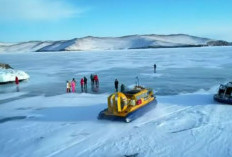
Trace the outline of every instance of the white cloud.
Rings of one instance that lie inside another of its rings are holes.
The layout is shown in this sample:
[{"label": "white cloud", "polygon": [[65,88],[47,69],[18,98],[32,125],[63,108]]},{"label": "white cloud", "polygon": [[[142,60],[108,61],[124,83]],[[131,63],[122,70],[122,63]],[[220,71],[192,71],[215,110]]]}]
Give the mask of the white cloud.
[{"label": "white cloud", "polygon": [[66,1],[56,0],[0,0],[0,20],[58,20],[58,19],[74,17],[79,15],[85,11],[84,9],[77,8],[77,7],[71,4]]}]

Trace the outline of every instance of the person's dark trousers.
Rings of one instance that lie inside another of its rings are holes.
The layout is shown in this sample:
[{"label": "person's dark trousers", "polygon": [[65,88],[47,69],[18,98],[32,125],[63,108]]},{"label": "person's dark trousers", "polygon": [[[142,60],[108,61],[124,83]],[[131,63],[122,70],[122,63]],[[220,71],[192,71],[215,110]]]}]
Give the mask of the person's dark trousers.
[{"label": "person's dark trousers", "polygon": [[83,93],[83,85],[81,85],[81,90]]},{"label": "person's dark trousers", "polygon": [[94,86],[94,80],[91,80],[91,85]]},{"label": "person's dark trousers", "polygon": [[87,91],[87,84],[84,84],[84,89],[86,93]]},{"label": "person's dark trousers", "polygon": [[97,79],[96,84],[97,89],[99,86],[99,81]]}]

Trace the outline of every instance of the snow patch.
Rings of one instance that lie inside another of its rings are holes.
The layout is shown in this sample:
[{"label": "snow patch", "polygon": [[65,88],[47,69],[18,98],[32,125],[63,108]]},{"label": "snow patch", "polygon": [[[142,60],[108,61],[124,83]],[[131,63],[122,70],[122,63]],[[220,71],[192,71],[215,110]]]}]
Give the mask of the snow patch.
[{"label": "snow patch", "polygon": [[0,68],[0,83],[12,82],[15,81],[15,77],[17,76],[19,80],[26,80],[30,78],[30,76],[25,72],[20,70],[8,69],[4,69]]},{"label": "snow patch", "polygon": [[151,73],[153,74],[147,73],[143,73],[139,74],[147,77],[155,78],[158,78],[162,76],[163,76],[163,74],[157,73]]}]

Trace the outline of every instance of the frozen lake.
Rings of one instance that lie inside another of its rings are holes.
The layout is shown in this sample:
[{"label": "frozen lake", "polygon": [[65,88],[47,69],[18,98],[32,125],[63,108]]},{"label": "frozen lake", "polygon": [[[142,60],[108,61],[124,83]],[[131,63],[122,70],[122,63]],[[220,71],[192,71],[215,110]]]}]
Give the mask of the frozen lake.
[{"label": "frozen lake", "polygon": [[[11,65],[17,69],[23,70],[28,73],[31,77],[29,81],[21,83],[20,87],[22,91],[29,93],[29,95],[42,95],[50,96],[62,94],[65,92],[66,84],[66,80],[76,79],[78,83],[78,92],[80,92],[80,78],[84,76],[88,78],[89,88],[88,92],[91,92],[90,87],[90,82],[89,77],[91,73],[98,74],[100,81],[100,88],[99,93],[110,93],[114,91],[114,81],[116,77],[120,83],[122,83],[129,87],[133,86],[135,83],[135,77],[139,76],[141,84],[147,87],[151,87],[156,91],[158,95],[175,95],[181,93],[189,93],[196,92],[200,90],[208,90],[220,84],[231,80],[232,76],[232,47],[205,47],[201,48],[186,48],[164,49],[131,50],[113,51],[107,51],[103,52],[99,51],[91,52],[68,52],[34,53],[6,54],[0,54],[0,61]],[[9,84],[7,85],[1,85],[0,93],[4,93],[15,92],[15,88],[14,84]],[[157,73],[153,74],[153,65],[157,64]]]},{"label": "frozen lake", "polygon": [[[21,92],[16,92],[15,84],[0,85],[0,151],[2,156],[7,157],[100,157],[123,157],[127,156],[142,157],[170,157],[174,156],[191,157],[211,156],[216,157],[232,157],[232,138],[231,134],[232,126],[232,106],[218,103],[213,100],[213,94],[217,91],[218,85],[232,80],[232,47],[203,47],[199,48],[158,49],[85,52],[62,52],[40,53],[0,54],[0,62],[9,63],[12,67],[25,71],[30,75],[30,79],[20,84]],[[157,93],[157,99],[158,103],[155,108],[130,123],[103,121],[97,119],[97,114],[107,106],[107,96],[114,91],[114,82],[115,78],[129,87],[135,85],[135,76],[138,76],[142,85],[153,88]],[[89,94],[80,93],[80,77],[88,76],[92,73],[98,74],[100,81],[100,88],[99,93],[92,93],[89,88]],[[72,94],[65,94],[66,82],[74,77],[78,82],[78,93]],[[153,63],[157,64],[157,74],[153,73]]]}]

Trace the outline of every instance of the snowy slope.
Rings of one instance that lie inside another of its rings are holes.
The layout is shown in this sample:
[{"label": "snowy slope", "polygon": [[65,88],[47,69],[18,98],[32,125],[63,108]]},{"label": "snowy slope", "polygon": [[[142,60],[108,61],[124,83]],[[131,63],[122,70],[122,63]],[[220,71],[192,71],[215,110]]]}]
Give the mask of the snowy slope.
[{"label": "snowy slope", "polygon": [[68,47],[74,44],[75,44],[76,40],[77,39],[71,39],[73,40],[61,41],[57,41],[53,42],[50,44],[45,46],[40,49],[36,50],[39,51],[65,51],[67,48]]},{"label": "snowy slope", "polygon": [[158,35],[131,35],[133,36],[115,37],[91,37],[91,36],[67,41],[59,42],[49,45],[37,51],[56,51],[65,50],[69,51],[88,50],[108,50],[129,49],[143,48],[156,47],[172,47],[189,46],[202,45],[206,45],[209,40],[210,42],[210,39],[201,38],[185,35],[162,35],[164,36]]},{"label": "snowy slope", "polygon": [[206,38],[202,38],[188,35],[182,34],[179,34],[175,35],[147,35],[146,37],[146,35],[143,37],[149,38],[153,40],[156,40],[166,42],[178,44],[196,45],[207,45],[207,42],[211,39]]},{"label": "snowy slope", "polygon": [[[0,44],[0,52],[23,52],[21,51],[27,52],[42,51],[40,52],[47,51],[69,51],[92,50],[108,50],[131,49],[149,48],[170,47],[181,47],[204,46],[208,46],[208,42],[210,42],[212,46],[216,46],[223,42],[217,42],[217,40],[212,40],[210,39],[197,37],[183,34],[163,35],[156,35],[153,34],[149,35],[135,35],[119,37],[92,37],[90,36],[82,38],[75,38],[70,40],[54,41],[47,41],[43,42],[37,41],[26,42],[14,44]],[[227,41],[222,44],[226,45]]]},{"label": "snowy slope", "polygon": [[0,46],[9,46],[17,43],[6,43],[0,42]]},{"label": "snowy slope", "polygon": [[37,51],[37,50],[42,48],[53,43],[53,42],[46,41],[44,42],[36,41],[33,41],[29,42],[24,42],[15,44],[7,45],[0,45],[0,52],[15,52],[13,53],[22,52],[32,52]]},{"label": "snowy slope", "polygon": [[6,43],[0,42],[0,52],[3,52],[7,50],[4,48],[9,47],[11,47],[9,46],[16,44],[14,43]]}]

